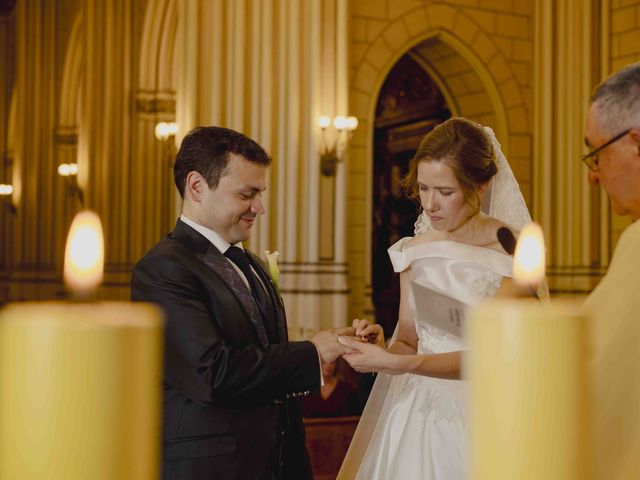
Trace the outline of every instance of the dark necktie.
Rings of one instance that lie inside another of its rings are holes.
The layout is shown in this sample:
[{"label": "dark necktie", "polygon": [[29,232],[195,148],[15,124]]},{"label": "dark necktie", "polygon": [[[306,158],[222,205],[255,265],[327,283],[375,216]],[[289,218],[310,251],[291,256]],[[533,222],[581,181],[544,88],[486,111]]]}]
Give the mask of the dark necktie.
[{"label": "dark necktie", "polygon": [[269,337],[272,341],[274,338],[274,327],[271,323],[268,313],[270,306],[268,298],[265,289],[256,275],[251,266],[251,262],[248,254],[242,249],[231,245],[224,254],[228,258],[243,272],[249,284],[252,295],[258,306]]}]

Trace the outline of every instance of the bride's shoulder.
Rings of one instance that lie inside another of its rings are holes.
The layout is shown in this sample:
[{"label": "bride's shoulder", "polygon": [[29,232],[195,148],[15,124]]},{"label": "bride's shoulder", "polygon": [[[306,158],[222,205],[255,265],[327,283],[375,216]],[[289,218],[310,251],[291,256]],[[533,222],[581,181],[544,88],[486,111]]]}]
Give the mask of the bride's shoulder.
[{"label": "bride's shoulder", "polygon": [[438,232],[432,229],[416,235],[410,239],[405,243],[405,248],[409,248],[417,246],[422,244],[427,243],[433,242],[439,240],[438,236]]}]

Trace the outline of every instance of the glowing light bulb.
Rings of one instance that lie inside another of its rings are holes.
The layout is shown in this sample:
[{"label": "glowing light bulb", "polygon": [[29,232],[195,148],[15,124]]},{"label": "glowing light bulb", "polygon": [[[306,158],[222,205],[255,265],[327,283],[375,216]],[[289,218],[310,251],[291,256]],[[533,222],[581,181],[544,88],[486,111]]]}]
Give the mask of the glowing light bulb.
[{"label": "glowing light bulb", "polygon": [[329,116],[323,115],[318,118],[318,124],[320,128],[325,129],[331,125],[331,119]]},{"label": "glowing light bulb", "polygon": [[346,118],[346,129],[349,131],[354,131],[358,126],[358,121],[357,117],[353,116],[349,116],[347,117]]},{"label": "glowing light bulb", "polygon": [[57,170],[59,175],[65,177],[69,176],[71,170],[70,165],[66,163],[63,163],[58,166],[58,170]]},{"label": "glowing light bulb", "polygon": [[336,116],[333,121],[333,123],[334,127],[338,130],[344,130],[347,126],[347,117],[340,115],[341,116]]}]

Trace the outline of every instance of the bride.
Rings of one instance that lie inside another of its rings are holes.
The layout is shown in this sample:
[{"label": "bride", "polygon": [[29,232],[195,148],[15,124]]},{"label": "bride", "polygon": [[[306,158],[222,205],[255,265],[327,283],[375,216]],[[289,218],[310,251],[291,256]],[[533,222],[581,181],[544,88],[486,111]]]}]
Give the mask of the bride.
[{"label": "bride", "polygon": [[512,259],[498,240],[497,230],[507,228],[514,234],[531,220],[517,183],[492,131],[463,118],[450,118],[426,135],[410,165],[405,185],[412,197],[419,200],[423,210],[416,224],[415,236],[401,239],[388,250],[395,271],[400,273],[401,294],[398,326],[388,350],[384,348],[382,329],[363,320],[353,321],[357,336],[376,336],[375,344],[362,343],[353,337],[340,337],[340,341],[354,350],[344,357],[356,371],[380,373],[337,479],[461,479],[467,477],[467,412],[464,382],[460,381],[464,339],[429,324],[428,312],[422,312],[418,322],[411,284],[416,283],[471,306],[497,293],[504,278],[512,275]]}]

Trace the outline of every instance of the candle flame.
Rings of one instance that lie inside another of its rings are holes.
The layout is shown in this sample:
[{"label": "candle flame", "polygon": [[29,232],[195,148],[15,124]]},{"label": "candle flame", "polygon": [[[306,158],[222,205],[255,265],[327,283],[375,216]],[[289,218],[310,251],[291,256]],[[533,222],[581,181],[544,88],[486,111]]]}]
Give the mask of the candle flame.
[{"label": "candle flame", "polygon": [[516,247],[514,255],[513,276],[515,283],[530,285],[535,287],[543,280],[545,273],[545,253],[543,233],[541,227],[535,223],[531,223],[522,229]]},{"label": "candle flame", "polygon": [[71,225],[66,244],[64,267],[64,280],[67,287],[74,291],[86,293],[96,288],[102,282],[104,267],[104,245],[102,225],[100,219],[96,213],[86,210],[76,215]]}]

